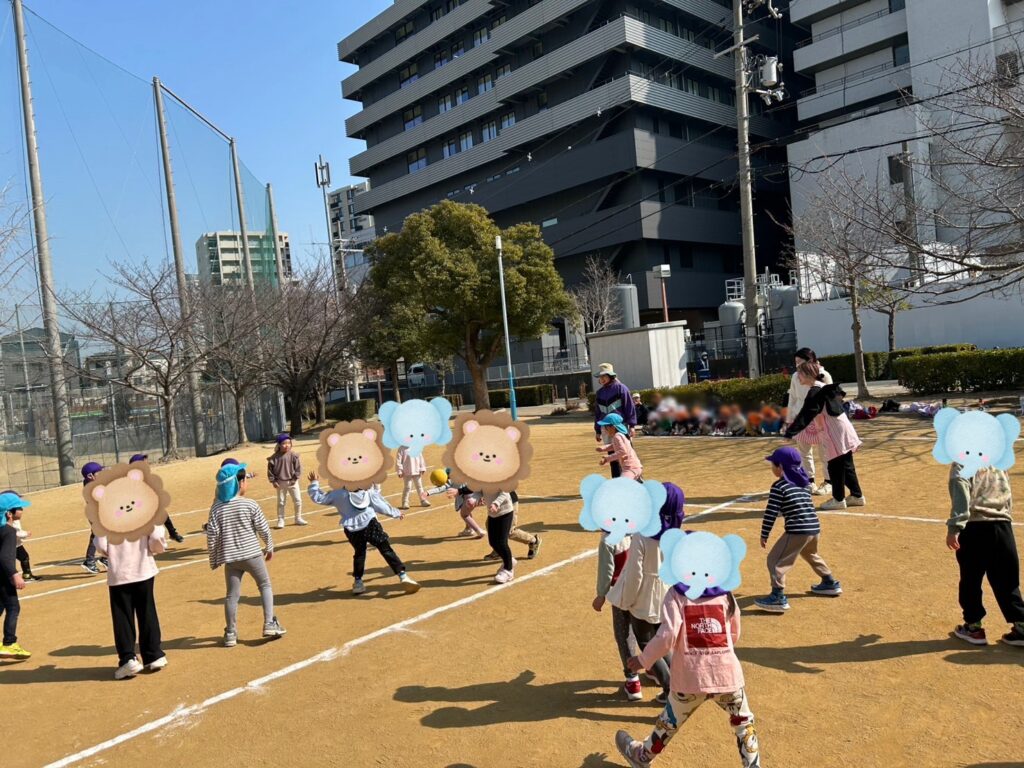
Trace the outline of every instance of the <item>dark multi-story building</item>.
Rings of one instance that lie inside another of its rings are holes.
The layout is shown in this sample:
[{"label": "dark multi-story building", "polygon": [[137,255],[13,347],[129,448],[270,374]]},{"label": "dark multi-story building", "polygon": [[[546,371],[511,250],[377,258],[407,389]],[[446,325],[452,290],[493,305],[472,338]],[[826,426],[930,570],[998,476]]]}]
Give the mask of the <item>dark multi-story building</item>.
[{"label": "dark multi-story building", "polygon": [[[732,45],[732,0],[400,0],[339,43],[340,60],[359,66],[342,84],[344,97],[362,102],[362,110],[346,121],[348,136],[365,140],[367,149],[351,159],[351,174],[370,178],[370,190],[356,198],[356,212],[373,214],[378,232],[399,230],[406,215],[445,199],[482,204],[503,225],[528,220],[540,225],[565,279],[572,284],[589,253],[599,255],[639,285],[642,318],[659,319],[660,296],[648,296],[644,274],[662,262],[673,267],[667,290],[673,318],[687,318],[696,326],[725,299],[724,281],[742,272],[736,152],[734,62],[731,54],[715,59],[713,53]],[[782,235],[766,213],[786,213],[786,172],[779,166],[757,180],[756,201],[760,267],[777,260]],[[785,136],[794,126],[794,109],[769,110],[752,99],[751,140],[756,144]],[[761,35],[752,53],[781,51],[784,61],[793,47],[789,24],[772,21],[761,11],[748,26],[748,35]],[[785,161],[784,149],[775,146],[757,152],[755,169]]]}]

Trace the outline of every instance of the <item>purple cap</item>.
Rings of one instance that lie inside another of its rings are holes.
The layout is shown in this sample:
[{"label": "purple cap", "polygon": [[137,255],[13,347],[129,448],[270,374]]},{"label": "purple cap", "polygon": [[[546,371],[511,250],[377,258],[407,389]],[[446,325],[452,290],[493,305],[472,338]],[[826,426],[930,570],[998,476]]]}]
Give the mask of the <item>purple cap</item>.
[{"label": "purple cap", "polygon": [[148,455],[144,454],[135,454],[129,459],[129,463],[134,463],[140,461],[148,461]]},{"label": "purple cap", "polygon": [[223,460],[220,466],[223,467],[230,465],[238,465],[241,463],[236,459],[230,457]]},{"label": "purple cap", "polygon": [[89,475],[95,474],[105,469],[102,465],[96,462],[89,462],[82,466],[81,471],[83,478],[85,478]]},{"label": "purple cap", "polygon": [[287,433],[281,433],[275,438],[275,442],[279,445],[287,440],[292,440],[291,436]]},{"label": "purple cap", "polygon": [[802,457],[798,450],[791,446],[785,446],[777,449],[765,459],[782,468],[785,479],[800,488],[805,488],[811,485],[811,481],[802,465]]}]

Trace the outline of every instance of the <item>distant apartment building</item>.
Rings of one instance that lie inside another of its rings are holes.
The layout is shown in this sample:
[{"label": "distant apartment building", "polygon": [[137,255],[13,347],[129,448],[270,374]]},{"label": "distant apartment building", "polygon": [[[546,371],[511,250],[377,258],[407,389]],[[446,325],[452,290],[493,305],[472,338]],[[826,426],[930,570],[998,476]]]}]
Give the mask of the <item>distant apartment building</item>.
[{"label": "distant apartment building", "polygon": [[[45,349],[46,335],[44,328],[33,327],[24,330],[21,334],[13,333],[0,337],[0,381],[5,392],[49,391],[50,381],[48,357]],[[81,357],[79,343],[74,335],[61,332],[60,338],[64,359],[65,376],[69,388],[73,391],[80,388]]]},{"label": "distant apartment building", "polygon": [[356,196],[369,191],[369,182],[342,187],[333,191],[328,194],[332,240],[332,252],[334,253],[336,273],[340,275],[342,271],[350,281],[360,282],[365,275],[367,262],[362,249],[376,238],[374,219],[372,215],[356,212]]},{"label": "distant apartment building", "polygon": [[[237,231],[220,231],[203,234],[195,243],[200,282],[219,286],[245,283],[241,237]],[[254,282],[278,283],[277,253],[271,236],[263,232],[247,232]],[[291,278],[292,269],[289,234],[278,232],[277,237],[281,253],[283,275],[286,281]]]}]

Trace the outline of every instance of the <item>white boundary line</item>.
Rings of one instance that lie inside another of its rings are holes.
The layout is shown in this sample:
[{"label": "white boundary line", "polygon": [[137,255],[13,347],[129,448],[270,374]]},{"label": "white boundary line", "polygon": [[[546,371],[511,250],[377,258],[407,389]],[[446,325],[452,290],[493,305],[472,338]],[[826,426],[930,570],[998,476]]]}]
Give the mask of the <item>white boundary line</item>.
[{"label": "white boundary line", "polygon": [[596,555],[597,549],[593,548],[547,566],[508,583],[491,587],[458,600],[395,623],[350,641],[339,647],[333,647],[264,676],[206,699],[198,704],[177,707],[170,713],[111,739],[48,764],[45,768],[61,768],[69,766],[131,740],[183,719],[201,714],[210,707],[237,697],[245,692],[258,690],[267,684],[314,665],[331,661],[339,657],[347,656],[350,651],[381,637],[401,631],[439,615],[473,603],[507,588],[547,575],[566,566]]},{"label": "white boundary line", "polygon": [[[891,515],[876,513],[867,513],[838,510],[819,510],[815,512],[820,515],[827,515],[865,518],[883,520],[889,520],[939,524],[945,525],[946,519]],[[717,511],[725,506],[731,506],[731,504],[719,505],[696,514],[687,516],[684,522],[712,512]],[[733,511],[750,512],[764,512],[763,508],[747,507],[733,507]],[[1024,527],[1024,522],[1012,522],[1013,527]],[[697,507],[706,506],[700,504],[687,505]]]}]

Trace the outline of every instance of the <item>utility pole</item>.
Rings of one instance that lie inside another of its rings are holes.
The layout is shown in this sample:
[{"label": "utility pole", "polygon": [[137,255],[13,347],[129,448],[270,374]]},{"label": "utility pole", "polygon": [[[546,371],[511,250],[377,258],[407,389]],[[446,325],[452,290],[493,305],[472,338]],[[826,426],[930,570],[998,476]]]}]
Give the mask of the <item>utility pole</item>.
[{"label": "utility pole", "polygon": [[908,248],[908,264],[910,275],[909,282],[911,286],[919,285],[921,281],[921,275],[920,254],[917,248],[918,238],[918,225],[915,196],[914,168],[912,162],[913,158],[907,141],[903,141],[901,159],[903,173],[904,201],[905,212],[904,219],[905,233],[911,244]]},{"label": "utility pole", "polygon": [[[163,97],[163,87],[158,77],[153,77],[153,84],[162,159],[170,229],[180,311],[185,318],[190,316],[189,290],[185,270],[169,142],[167,134]],[[205,423],[202,419],[203,410],[201,398],[199,373],[194,367],[198,359],[194,340],[189,337],[186,341],[186,363],[189,369],[188,382],[188,390],[196,456],[207,456]]]},{"label": "utility pole", "polygon": [[322,192],[328,239],[328,246],[330,255],[332,274],[337,292],[344,290],[346,283],[346,276],[343,250],[335,248],[335,241],[331,222],[328,197],[328,190],[331,184],[330,169],[329,163],[325,162],[321,154],[315,166],[315,172],[317,185]]},{"label": "utility pole", "polygon": [[255,293],[255,289],[251,256],[249,248],[245,209],[244,195],[236,146],[235,138],[229,138],[229,142],[235,189],[239,220],[239,231],[243,261],[243,267],[246,274],[247,285],[251,293]]},{"label": "utility pole", "polygon": [[31,192],[39,280],[45,336],[45,348],[47,353],[60,479],[62,485],[77,483],[67,385],[57,312],[44,197],[39,160],[22,1],[12,0],[19,69],[19,75],[27,159]]},{"label": "utility pole", "polygon": [[[733,52],[736,63],[735,67],[741,226],[743,247],[745,322],[745,335],[749,378],[761,376],[759,341],[759,309],[755,237],[753,211],[753,184],[749,136],[750,105],[748,100],[750,93],[757,93],[770,104],[773,97],[780,102],[785,92],[776,77],[780,67],[777,57],[761,57],[761,88],[753,88],[747,47],[760,37],[756,35],[744,38],[744,15],[765,4],[770,15],[775,18],[781,18],[781,14],[773,7],[773,0],[734,0],[734,41],[732,47],[716,54],[715,58]],[[774,83],[765,78],[765,72],[775,72]]]},{"label": "utility pole", "polygon": [[499,279],[500,285],[506,361],[508,368],[510,407],[512,419],[517,421],[517,403],[514,385],[513,363],[511,358],[509,329],[503,267],[503,247],[501,235],[496,235],[495,242],[498,259]]}]

